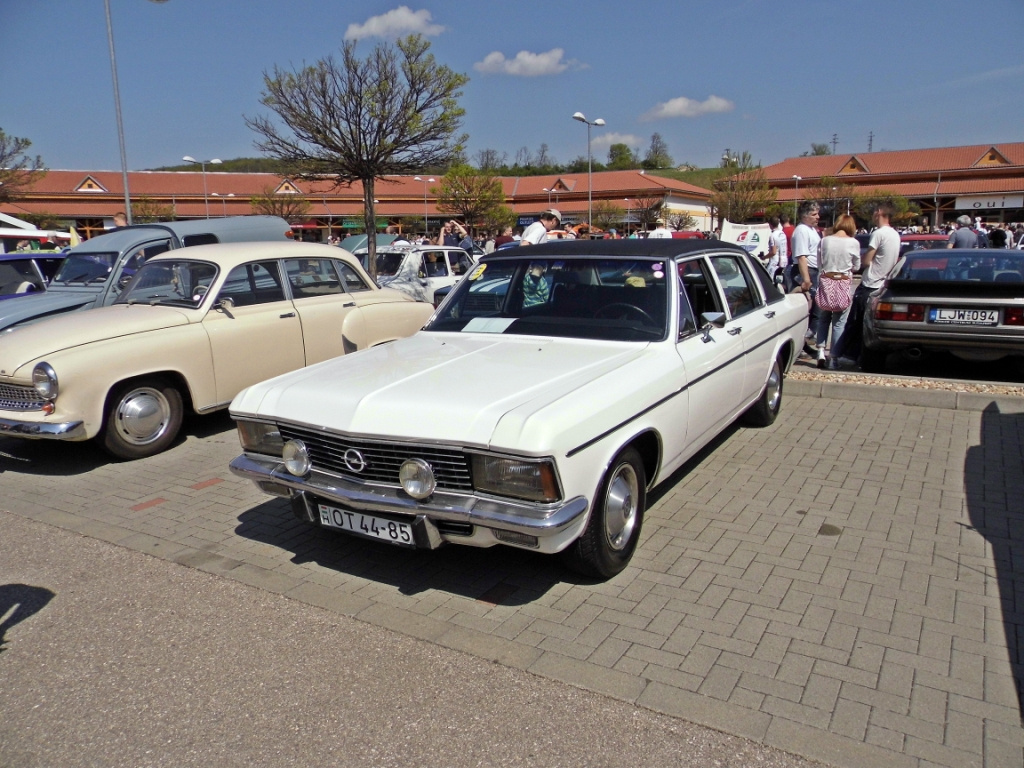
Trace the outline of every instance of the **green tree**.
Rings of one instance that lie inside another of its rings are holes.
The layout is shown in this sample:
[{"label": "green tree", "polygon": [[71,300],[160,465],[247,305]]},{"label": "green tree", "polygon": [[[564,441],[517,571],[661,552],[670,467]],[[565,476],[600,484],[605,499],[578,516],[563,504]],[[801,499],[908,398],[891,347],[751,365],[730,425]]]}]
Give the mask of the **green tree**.
[{"label": "green tree", "polygon": [[311,210],[311,204],[306,198],[300,195],[285,193],[276,193],[273,187],[264,187],[261,193],[250,198],[250,205],[254,214],[263,215],[278,216],[288,221],[304,217]]},{"label": "green tree", "polygon": [[884,190],[877,190],[870,194],[863,194],[854,198],[852,211],[859,225],[871,228],[874,209],[879,203],[889,203],[893,208],[893,214],[891,218],[891,223],[896,226],[913,224],[921,214],[919,205],[911,202],[905,197],[896,193]]},{"label": "green tree", "polygon": [[0,202],[9,202],[19,198],[39,179],[46,173],[40,156],[30,157],[24,153],[32,146],[30,140],[9,135],[0,128]]},{"label": "green tree", "polygon": [[651,137],[651,142],[644,159],[641,164],[644,169],[651,170],[662,168],[669,168],[673,166],[674,162],[668,151],[667,145],[659,133],[654,133]]},{"label": "green tree", "polygon": [[829,226],[835,222],[839,215],[846,213],[848,206],[852,213],[852,207],[858,196],[855,187],[836,177],[828,176],[822,176],[816,185],[809,185],[806,190],[806,196],[817,201],[821,207],[820,226]]},{"label": "green tree", "polygon": [[809,156],[821,156],[830,155],[831,151],[829,146],[827,143],[821,144],[812,142],[810,151],[803,152],[800,156],[804,157]]},{"label": "green tree", "polygon": [[343,44],[340,63],[330,56],[292,73],[276,67],[265,78],[261,103],[276,114],[283,126],[264,116],[246,118],[246,124],[258,134],[257,148],[287,163],[303,179],[333,179],[336,188],[358,182],[362,184],[371,276],[376,272],[375,184],[388,175],[415,174],[426,168],[445,167],[462,152],[465,135],[456,136],[465,112],[457,103],[468,78],[437,62],[429,50],[431,44],[418,35],[411,35],[394,43],[381,43],[364,59],[357,58],[355,41]]},{"label": "green tree", "polygon": [[490,211],[505,204],[505,198],[500,180],[490,174],[480,173],[467,165],[454,166],[442,179],[440,186],[432,189],[437,196],[437,207],[440,212],[455,214],[471,227],[479,224],[486,219]]},{"label": "green tree", "polygon": [[607,170],[628,170],[637,168],[640,164],[636,154],[626,143],[612,143],[609,148]]},{"label": "green tree", "polygon": [[504,204],[495,207],[486,212],[482,217],[481,224],[484,229],[500,232],[506,227],[515,225],[517,218],[517,213],[509,206]]},{"label": "green tree", "polygon": [[750,153],[745,151],[730,162],[734,174],[717,179],[713,185],[713,192],[708,204],[713,213],[717,213],[719,222],[726,219],[739,223],[745,222],[758,213],[763,213],[777,199],[777,190],[770,187],[762,167],[753,163]]},{"label": "green tree", "polygon": [[593,214],[592,218],[594,226],[603,230],[607,230],[616,225],[624,220],[626,212],[624,208],[606,200],[600,200],[593,203],[592,208]]},{"label": "green tree", "polygon": [[131,199],[132,215],[132,221],[136,224],[148,223],[160,221],[171,221],[176,219],[176,214],[172,205],[159,203],[151,198],[144,196]]}]

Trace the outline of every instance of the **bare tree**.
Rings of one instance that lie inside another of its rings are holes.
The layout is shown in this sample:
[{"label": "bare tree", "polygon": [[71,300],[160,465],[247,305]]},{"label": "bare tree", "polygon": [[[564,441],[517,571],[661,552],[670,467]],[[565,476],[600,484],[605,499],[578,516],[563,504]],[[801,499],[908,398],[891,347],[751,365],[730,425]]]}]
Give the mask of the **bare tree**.
[{"label": "bare tree", "polygon": [[667,144],[659,133],[654,133],[651,137],[651,142],[644,159],[641,164],[643,168],[650,170],[662,168],[669,168],[673,166],[674,162],[668,151]]},{"label": "bare tree", "polygon": [[515,164],[521,168],[533,166],[533,156],[528,147],[523,146],[516,152],[515,159]]},{"label": "bare tree", "polygon": [[697,223],[696,219],[690,214],[686,212],[675,212],[668,215],[667,220],[667,225],[676,231],[682,231],[695,228]]},{"label": "bare tree", "polygon": [[488,218],[492,210],[504,206],[505,202],[501,181],[492,175],[477,172],[469,165],[461,165],[453,168],[442,178],[440,187],[435,189],[437,196],[437,207],[440,212],[458,214],[468,226],[476,226]]},{"label": "bare tree", "polygon": [[624,208],[606,200],[601,200],[593,203],[592,208],[592,219],[595,226],[603,230],[607,230],[624,220],[626,212]]},{"label": "bare tree", "polygon": [[478,151],[475,156],[477,167],[482,171],[492,171],[504,166],[507,160],[507,153],[492,149],[484,149]]},{"label": "bare tree", "polygon": [[25,151],[31,146],[31,140],[10,136],[0,129],[0,202],[9,202],[24,195],[28,188],[46,173],[40,156],[32,158],[26,155]]},{"label": "bare tree", "polygon": [[254,214],[278,216],[290,222],[295,219],[304,217],[311,210],[311,204],[304,196],[287,193],[277,193],[273,187],[264,187],[261,193],[250,198],[250,205]]},{"label": "bare tree", "polygon": [[664,195],[657,195],[649,194],[631,198],[631,204],[630,209],[636,216],[638,220],[638,225],[641,230],[647,229],[648,224],[655,222],[661,213],[664,205],[665,199]]},{"label": "bare tree", "polygon": [[712,211],[717,210],[719,221],[726,219],[733,222],[745,222],[757,213],[761,213],[776,200],[777,191],[769,186],[762,167],[753,163],[750,153],[745,151],[734,160],[730,158],[728,168],[732,173],[716,180],[713,184],[714,191],[708,204]]},{"label": "bare tree", "polygon": [[162,221],[171,221],[176,219],[176,214],[173,206],[169,204],[162,204],[147,196],[142,196],[131,199],[132,215],[132,222],[138,224]]},{"label": "bare tree", "polygon": [[262,104],[272,110],[284,124],[282,128],[266,117],[246,118],[246,124],[259,135],[257,148],[286,162],[303,179],[333,178],[335,188],[361,181],[371,277],[376,273],[375,183],[388,175],[415,173],[430,167],[446,167],[461,151],[467,136],[455,136],[465,112],[457,103],[468,78],[436,62],[429,50],[430,44],[419,35],[411,35],[394,43],[381,43],[364,60],[357,57],[355,41],[343,44],[340,63],[330,56],[293,73],[276,67],[271,74],[265,74]]}]

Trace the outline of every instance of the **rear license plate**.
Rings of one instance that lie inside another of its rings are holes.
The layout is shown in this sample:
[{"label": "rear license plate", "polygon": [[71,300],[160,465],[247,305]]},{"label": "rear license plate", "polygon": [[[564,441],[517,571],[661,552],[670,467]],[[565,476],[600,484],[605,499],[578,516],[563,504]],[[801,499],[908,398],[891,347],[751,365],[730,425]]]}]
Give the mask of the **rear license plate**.
[{"label": "rear license plate", "polygon": [[998,309],[934,308],[930,310],[929,321],[933,323],[946,324],[978,325],[993,326],[998,324]]},{"label": "rear license plate", "polygon": [[407,523],[386,519],[356,511],[345,510],[323,504],[317,504],[320,520],[323,526],[377,539],[404,546],[414,546],[413,527]]}]

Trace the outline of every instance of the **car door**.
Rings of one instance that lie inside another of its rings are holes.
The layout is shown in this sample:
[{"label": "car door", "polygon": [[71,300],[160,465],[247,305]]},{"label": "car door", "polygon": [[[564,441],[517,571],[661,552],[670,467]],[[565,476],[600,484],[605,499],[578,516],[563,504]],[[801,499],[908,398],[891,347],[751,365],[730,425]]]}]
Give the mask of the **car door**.
[{"label": "car door", "polygon": [[345,337],[346,326],[352,324],[349,315],[360,312],[357,302],[347,291],[339,275],[334,261],[329,259],[285,259],[284,265],[292,295],[293,303],[301,324],[302,336],[305,342],[305,366],[341,355],[356,348],[356,341]]},{"label": "car door", "polygon": [[[305,360],[301,322],[291,301],[286,294],[278,261],[269,260],[238,265],[229,272],[203,322],[211,346],[218,404],[229,402],[243,388],[285,372],[303,367]],[[222,299],[230,299],[231,306],[221,306]]]},{"label": "car door", "polygon": [[449,263],[446,251],[440,248],[424,250],[421,254],[422,261],[419,274],[425,281],[424,300],[433,303],[434,293],[437,288],[454,285],[457,280]]},{"label": "car door", "polygon": [[[679,326],[676,350],[684,368],[688,394],[685,438],[681,445],[672,447],[677,459],[686,459],[731,421],[739,409],[746,371],[741,333],[736,333],[725,311],[724,301],[708,261],[702,257],[678,260],[677,269],[679,284]],[[666,445],[666,464],[673,461]],[[718,328],[714,321],[725,324]]]},{"label": "car door", "polygon": [[746,403],[754,399],[761,391],[766,381],[774,352],[774,342],[776,334],[776,322],[766,316],[764,299],[744,255],[734,253],[710,255],[709,259],[721,288],[729,316],[727,332],[741,339],[744,353],[744,376],[742,388],[742,402]]},{"label": "car door", "polygon": [[108,305],[114,302],[142,265],[149,259],[171,249],[171,242],[169,238],[160,238],[135,245],[124,253],[124,257],[119,261],[120,267],[116,264],[102,300],[102,305]]}]

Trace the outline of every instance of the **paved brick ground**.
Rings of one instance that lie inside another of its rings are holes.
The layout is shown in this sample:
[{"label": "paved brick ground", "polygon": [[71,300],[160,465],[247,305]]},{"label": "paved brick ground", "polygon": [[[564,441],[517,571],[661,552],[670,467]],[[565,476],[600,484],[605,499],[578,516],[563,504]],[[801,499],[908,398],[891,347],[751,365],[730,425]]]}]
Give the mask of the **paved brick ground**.
[{"label": "paved brick ground", "polygon": [[128,464],[111,464],[92,447],[0,440],[0,508],[262,588],[387,628],[840,766],[1024,766],[1021,696],[1024,607],[1018,605],[1022,511],[1024,415],[993,407],[983,412],[885,403],[876,412],[865,402],[789,396],[780,422],[766,430],[734,429],[654,493],[634,566],[606,584],[577,581],[553,560],[506,549],[409,552],[307,528],[293,519],[286,506],[227,473],[226,464],[239,450],[228,418],[219,415],[193,424],[188,440],[162,456]]}]

